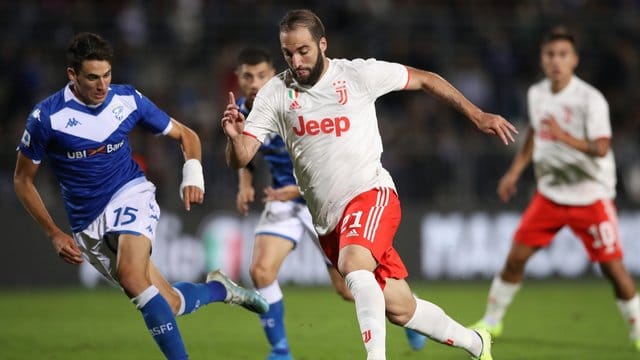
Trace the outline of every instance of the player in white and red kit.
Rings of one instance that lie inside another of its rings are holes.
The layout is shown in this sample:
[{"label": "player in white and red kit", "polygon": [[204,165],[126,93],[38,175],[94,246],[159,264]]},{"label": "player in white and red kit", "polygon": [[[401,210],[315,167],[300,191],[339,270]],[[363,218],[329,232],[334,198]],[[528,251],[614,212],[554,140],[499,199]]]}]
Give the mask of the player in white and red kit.
[{"label": "player in white and red kit", "polygon": [[485,329],[475,332],[457,323],[434,304],[414,297],[406,281],[407,271],[393,245],[393,239],[401,218],[399,202],[391,176],[381,165],[382,144],[376,117],[375,102],[378,97],[394,90],[423,90],[443,99],[466,115],[483,132],[497,135],[507,144],[516,128],[499,116],[482,112],[447,82],[437,75],[398,64],[368,59],[344,60],[328,59],[325,54],[327,46],[323,25],[318,17],[308,10],[289,11],[280,24],[280,44],[289,69],[275,77],[262,88],[245,123],[232,94],[222,120],[222,126],[228,138],[227,160],[234,169],[244,166],[252,159],[265,137],[274,131],[283,138],[293,162],[296,179],[310,210],[324,252],[345,278],[355,300],[357,317],[369,359],[385,359],[385,316],[395,324],[416,330],[440,342],[465,349],[477,359],[491,359],[491,338]]},{"label": "player in white and red kit", "polygon": [[619,308],[631,329],[630,335],[636,347],[640,349],[640,300],[636,293],[635,284],[623,265],[616,210],[614,203],[616,179],[614,157],[610,147],[611,130],[608,103],[599,91],[573,74],[578,62],[574,38],[564,30],[556,30],[543,39],[540,62],[547,78],[529,87],[528,98],[530,126],[524,145],[517,154],[512,165],[499,183],[498,194],[503,201],[508,201],[515,192],[517,180],[529,163],[533,161],[537,185],[537,191],[523,216],[503,270],[492,282],[485,316],[474,326],[487,328],[495,337],[502,333],[502,319],[515,294],[520,288],[526,263],[537,250],[550,244],[557,232],[566,225],[579,237],[593,262],[598,262],[603,273],[613,284]]}]

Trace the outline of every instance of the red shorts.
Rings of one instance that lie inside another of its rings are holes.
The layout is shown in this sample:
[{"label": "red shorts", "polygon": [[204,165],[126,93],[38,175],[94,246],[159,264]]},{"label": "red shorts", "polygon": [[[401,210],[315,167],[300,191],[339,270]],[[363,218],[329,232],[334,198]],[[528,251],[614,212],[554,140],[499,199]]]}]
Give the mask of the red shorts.
[{"label": "red shorts", "polygon": [[337,267],[339,251],[345,246],[355,244],[362,246],[370,250],[378,265],[374,272],[377,281],[383,290],[386,283],[386,278],[403,279],[407,277],[408,273],[398,253],[393,247],[393,240],[400,222],[401,216],[400,204],[397,195],[393,189],[387,188],[375,188],[357,196],[347,205],[338,225],[331,233],[319,237],[320,243],[328,259]]},{"label": "red shorts", "polygon": [[612,200],[600,200],[590,205],[580,206],[561,205],[553,202],[536,192],[531,202],[523,215],[521,222],[514,236],[514,241],[534,247],[548,246],[559,230],[566,225],[580,238],[591,260],[595,262],[603,262],[614,259],[621,259],[623,254],[620,242],[616,207]]}]

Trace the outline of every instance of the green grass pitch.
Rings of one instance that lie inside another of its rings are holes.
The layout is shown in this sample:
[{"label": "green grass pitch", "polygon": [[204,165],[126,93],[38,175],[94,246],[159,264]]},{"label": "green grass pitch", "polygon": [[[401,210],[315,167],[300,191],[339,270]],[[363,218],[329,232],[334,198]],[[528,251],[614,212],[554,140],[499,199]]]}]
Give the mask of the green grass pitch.
[{"label": "green grass pitch", "polygon": [[[75,289],[0,290],[0,360],[24,359],[134,359],[138,360],[162,358],[134,307],[118,289],[103,288],[98,290]],[[505,333],[494,342],[494,359],[608,359],[631,359],[640,357],[627,340],[627,330],[615,305],[609,285],[602,279],[579,280],[527,281],[516,298],[505,321]],[[365,354],[356,322],[353,304],[342,301],[328,288],[285,287],[286,320],[291,347],[296,360],[349,359],[365,359]],[[264,359],[269,349],[256,316],[239,307],[220,304],[210,305],[178,320],[191,359]],[[465,324],[473,323],[482,314],[489,282],[443,282],[414,284],[413,289],[420,296],[435,302],[454,318]],[[421,352],[413,352],[409,348],[401,328],[387,325],[387,359],[468,359],[466,352],[430,341]]]}]

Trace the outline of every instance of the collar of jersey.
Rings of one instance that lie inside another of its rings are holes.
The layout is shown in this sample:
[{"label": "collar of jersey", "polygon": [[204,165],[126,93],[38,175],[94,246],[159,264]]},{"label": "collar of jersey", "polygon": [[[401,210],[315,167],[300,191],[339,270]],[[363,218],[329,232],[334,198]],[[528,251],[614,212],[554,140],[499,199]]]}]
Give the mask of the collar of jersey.
[{"label": "collar of jersey", "polygon": [[64,93],[64,97],[65,101],[70,107],[75,108],[79,110],[88,110],[92,112],[99,112],[104,108],[106,104],[110,103],[113,96],[113,92],[110,86],[107,95],[102,103],[95,105],[90,105],[86,104],[76,97],[70,87],[72,82],[69,82],[65,88]]},{"label": "collar of jersey", "polygon": [[570,91],[570,89],[574,87],[577,82],[577,76],[573,74],[567,86],[559,92],[554,94],[551,90],[551,81],[549,81],[549,91],[552,95],[554,97],[564,96],[562,95]]}]

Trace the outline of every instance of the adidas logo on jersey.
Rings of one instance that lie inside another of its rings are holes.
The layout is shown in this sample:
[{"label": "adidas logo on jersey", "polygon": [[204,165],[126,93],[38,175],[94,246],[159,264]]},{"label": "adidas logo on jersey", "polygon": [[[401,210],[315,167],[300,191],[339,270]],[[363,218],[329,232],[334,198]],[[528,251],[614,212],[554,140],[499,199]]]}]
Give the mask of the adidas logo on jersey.
[{"label": "adidas logo on jersey", "polygon": [[289,99],[293,101],[292,102],[289,107],[289,110],[296,110],[301,108],[300,104],[296,101],[299,96],[299,91],[296,89],[288,89],[287,92]]},{"label": "adidas logo on jersey", "polygon": [[296,110],[301,108],[301,107],[298,102],[294,100],[289,107],[289,110]]},{"label": "adidas logo on jersey", "polygon": [[69,118],[65,127],[66,128],[72,127],[82,124],[79,121],[74,118]]},{"label": "adidas logo on jersey", "polygon": [[350,237],[359,236],[358,232],[354,229],[351,229],[347,235],[346,236],[346,237]]}]

